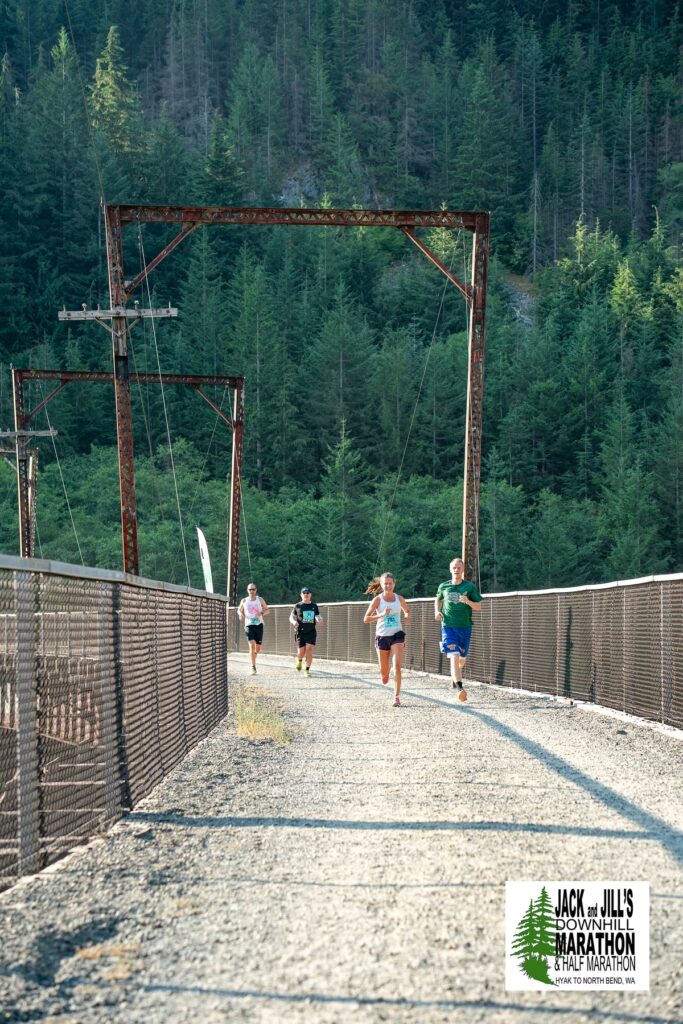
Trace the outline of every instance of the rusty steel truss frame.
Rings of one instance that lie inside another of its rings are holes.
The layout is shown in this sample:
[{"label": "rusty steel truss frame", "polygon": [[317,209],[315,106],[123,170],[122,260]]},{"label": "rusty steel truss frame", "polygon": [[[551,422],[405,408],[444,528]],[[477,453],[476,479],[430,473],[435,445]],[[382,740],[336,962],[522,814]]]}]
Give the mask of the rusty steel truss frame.
[{"label": "rusty steel truss frame", "polygon": [[[463,506],[462,552],[467,579],[478,579],[479,555],[478,548],[486,305],[490,223],[490,213],[481,211],[414,211],[338,209],[266,208],[104,204],[104,210],[111,311],[122,311],[136,290],[170,253],[198,227],[206,225],[273,225],[366,228],[375,227],[400,229],[462,294],[468,304],[468,373]],[[137,572],[137,552],[132,429],[131,425],[129,377],[127,361],[127,322],[124,316],[113,315],[112,320],[116,409],[119,447],[124,565],[127,571]],[[179,233],[151,259],[140,273],[130,279],[125,276],[123,248],[123,231],[126,225],[145,223],[179,225]],[[473,236],[471,283],[461,282],[417,235],[415,230],[429,228],[468,230]],[[231,523],[239,516],[240,482],[234,446],[231,507]],[[239,553],[239,534],[234,533],[230,567],[236,584],[236,569]]]},{"label": "rusty steel truss frame", "polygon": [[[226,376],[155,373],[130,373],[128,380],[128,389],[131,383],[185,385],[193,389],[231,429],[233,437],[231,471],[231,515],[229,535],[228,574],[228,595],[232,603],[236,603],[239,543],[244,407],[244,378],[238,375]],[[13,368],[13,383],[15,426],[16,431],[26,431],[31,420],[42,409],[69,383],[76,382],[115,383],[114,372],[57,370]],[[27,460],[17,460],[20,536],[20,553],[22,557],[34,557],[35,511],[35,481],[31,490]],[[138,575],[137,520],[136,498],[133,481],[133,491],[127,495],[127,504],[122,503],[122,522],[124,510],[132,514],[133,532],[133,547],[127,549],[124,542],[124,570]],[[56,381],[58,385],[31,410],[26,409],[24,384],[28,381]],[[228,415],[201,389],[206,386],[219,386],[233,390],[232,412]],[[119,464],[127,457],[119,448]],[[131,444],[130,459],[132,463],[132,425],[130,430]]]}]

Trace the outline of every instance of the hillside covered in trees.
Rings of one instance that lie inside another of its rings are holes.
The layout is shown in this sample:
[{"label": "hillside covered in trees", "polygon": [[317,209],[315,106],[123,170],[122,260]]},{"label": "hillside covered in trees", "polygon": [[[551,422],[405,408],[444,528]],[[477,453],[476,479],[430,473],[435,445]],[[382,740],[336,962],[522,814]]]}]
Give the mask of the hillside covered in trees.
[{"label": "hillside covered in trees", "polygon": [[[491,209],[493,249],[487,347],[480,577],[486,590],[568,585],[683,569],[683,198],[682,15],[665,0],[456,3],[450,0],[72,0],[13,0],[0,6],[0,424],[12,427],[11,366],[109,369],[110,339],[97,325],[59,325],[56,310],[109,304],[99,200],[188,204]],[[398,231],[259,227],[199,230],[154,272],[142,304],[179,306],[180,318],[131,333],[131,369],[245,374],[247,390],[242,578],[254,574],[269,600],[290,597],[305,579],[322,599],[357,597],[377,562],[393,569],[405,595],[430,593],[459,545],[467,359],[465,303]],[[167,389],[168,433],[159,387],[134,392],[142,573],[201,585],[194,525],[206,531],[219,587],[225,586],[228,432],[192,392]],[[57,443],[41,442],[38,512],[39,547],[44,557],[119,568],[120,540],[113,398],[110,387],[71,384],[46,408]],[[16,554],[16,497],[12,469],[0,462],[0,551]],[[127,266],[141,268],[173,232],[150,227],[127,235]],[[425,239],[460,277],[468,276],[468,239],[435,231]],[[169,445],[173,453],[189,561],[183,555]]]}]

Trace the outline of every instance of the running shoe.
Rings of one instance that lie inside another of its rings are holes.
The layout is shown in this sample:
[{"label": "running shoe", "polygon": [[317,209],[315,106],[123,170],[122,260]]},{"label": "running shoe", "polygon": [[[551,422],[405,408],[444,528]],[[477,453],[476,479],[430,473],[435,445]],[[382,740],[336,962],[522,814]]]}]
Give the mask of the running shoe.
[{"label": "running shoe", "polygon": [[305,674],[306,676],[310,676],[311,675],[311,671],[309,667],[307,666],[305,669]]},{"label": "running shoe", "polygon": [[302,666],[302,662],[301,658],[296,660],[296,664],[295,666],[297,671],[301,671]]},{"label": "running shoe", "polygon": [[256,676],[257,672],[256,666],[252,666],[251,674]]},{"label": "running shoe", "polygon": [[400,703],[399,697],[397,696],[396,695],[393,704],[394,707],[398,707],[401,706]]},{"label": "running shoe", "polygon": [[459,684],[458,689],[458,697],[461,702],[467,701],[468,697],[467,691],[463,688],[462,684]]}]

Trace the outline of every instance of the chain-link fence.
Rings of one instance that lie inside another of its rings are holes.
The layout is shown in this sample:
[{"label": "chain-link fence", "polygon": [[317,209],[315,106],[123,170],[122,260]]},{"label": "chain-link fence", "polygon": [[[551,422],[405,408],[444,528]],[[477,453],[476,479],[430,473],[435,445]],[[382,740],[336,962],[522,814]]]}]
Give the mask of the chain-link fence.
[{"label": "chain-link fence", "polygon": [[0,888],[19,876],[40,869],[108,825],[148,793],[227,712],[227,603],[221,597],[110,573],[0,556]]},{"label": "chain-link fence", "polygon": [[[683,574],[565,590],[487,595],[474,619],[473,639],[466,674],[470,679],[588,701],[683,729]],[[316,657],[374,664],[374,626],[362,624],[367,601],[319,605],[326,623],[319,628]],[[447,658],[439,653],[440,625],[435,621],[433,599],[410,600],[411,620],[406,629],[405,665],[410,669],[448,675]],[[272,614],[265,619],[264,652],[295,656],[293,631],[288,619],[292,605],[271,606]],[[233,608],[229,620],[230,649],[247,650],[247,644]]]}]

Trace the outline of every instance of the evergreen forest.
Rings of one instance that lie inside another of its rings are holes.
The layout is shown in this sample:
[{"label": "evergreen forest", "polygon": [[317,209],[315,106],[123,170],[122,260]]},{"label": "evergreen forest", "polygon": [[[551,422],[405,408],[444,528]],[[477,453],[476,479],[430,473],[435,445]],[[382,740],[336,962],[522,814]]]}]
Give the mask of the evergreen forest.
[{"label": "evergreen forest", "polygon": [[[11,367],[111,370],[111,339],[96,323],[58,323],[57,310],[110,305],[100,201],[133,203],[490,210],[492,237],[486,355],[480,547],[481,586],[487,592],[575,585],[683,570],[683,14],[668,0],[24,0],[2,0],[0,12],[0,429],[13,430]],[[136,294],[142,306],[178,306],[177,320],[144,321],[129,334],[131,371],[246,375],[244,502],[240,588],[253,576],[268,601],[290,600],[306,582],[320,601],[359,597],[375,569],[392,569],[404,596],[432,595],[460,546],[467,362],[467,319],[464,299],[398,230],[299,227],[214,227],[197,230],[160,265]],[[207,535],[217,589],[225,590],[231,435],[212,410],[188,388],[141,386],[133,389],[141,574],[203,588],[195,525]],[[113,388],[70,383],[36,416],[33,429],[58,431],[38,442],[37,545],[41,557],[107,568],[122,567]],[[149,225],[125,232],[126,263],[136,274],[176,232],[173,226]],[[17,554],[16,484],[10,458],[0,463],[0,552]],[[422,237],[460,279],[470,279],[471,238],[458,232],[430,231]],[[30,386],[28,406],[41,404],[53,386]]]}]

